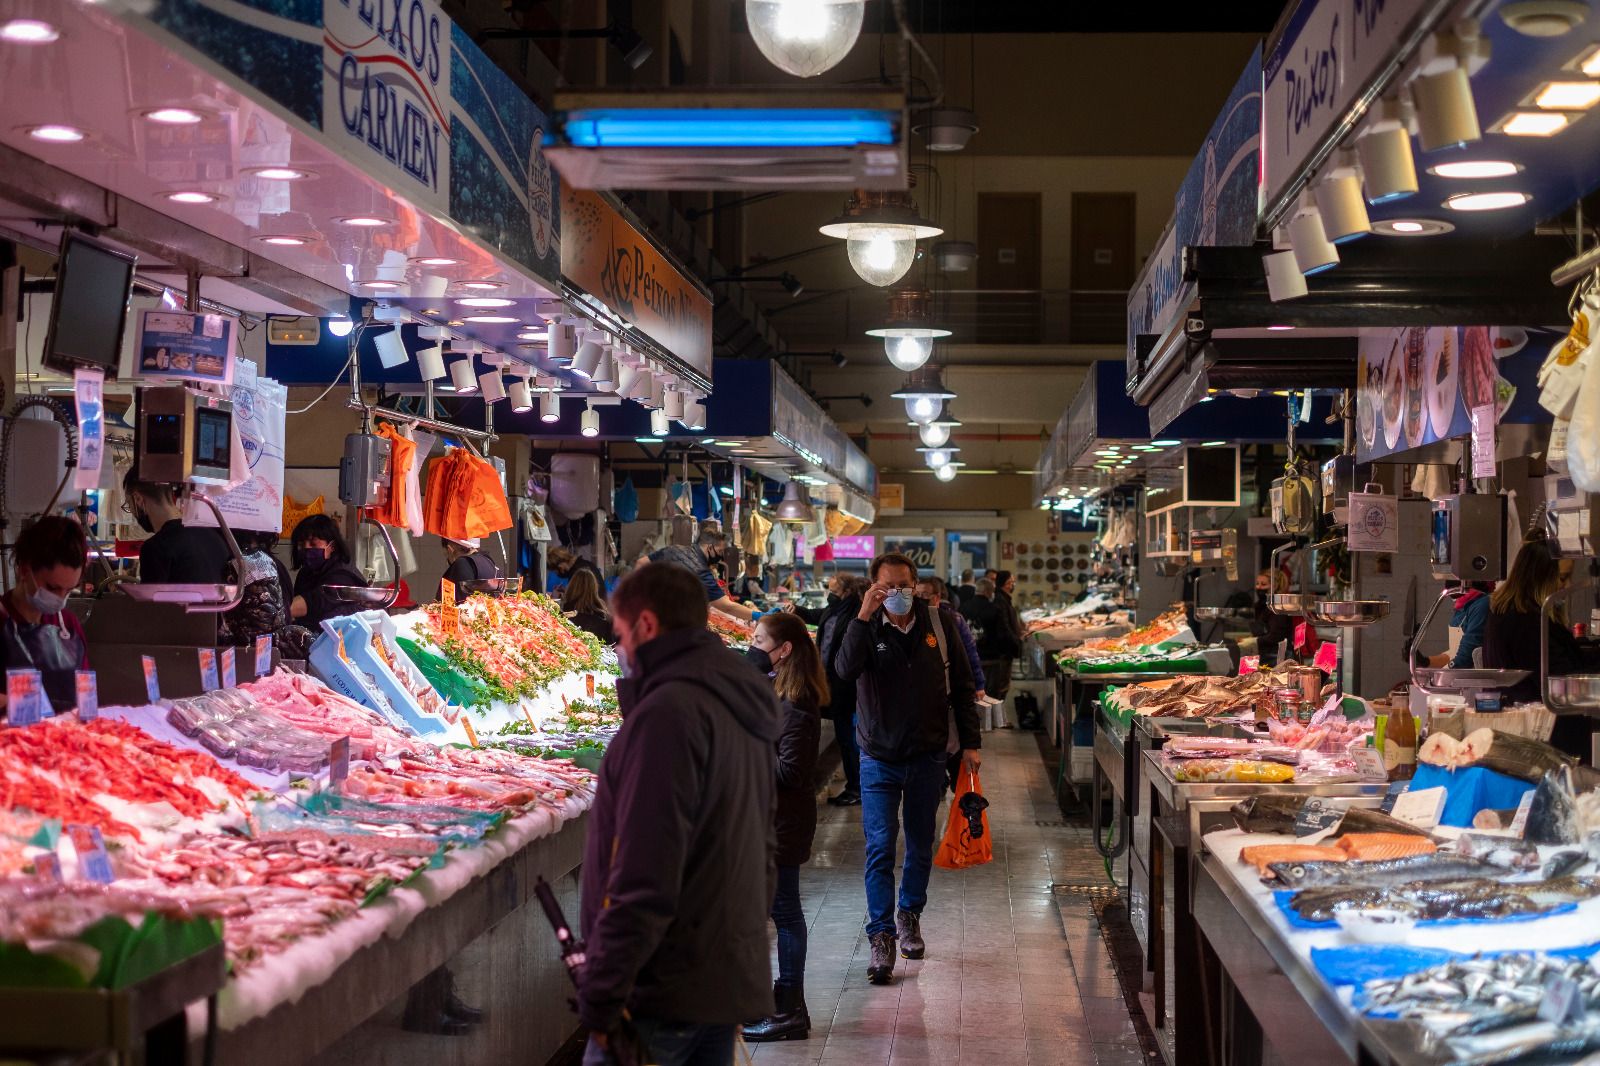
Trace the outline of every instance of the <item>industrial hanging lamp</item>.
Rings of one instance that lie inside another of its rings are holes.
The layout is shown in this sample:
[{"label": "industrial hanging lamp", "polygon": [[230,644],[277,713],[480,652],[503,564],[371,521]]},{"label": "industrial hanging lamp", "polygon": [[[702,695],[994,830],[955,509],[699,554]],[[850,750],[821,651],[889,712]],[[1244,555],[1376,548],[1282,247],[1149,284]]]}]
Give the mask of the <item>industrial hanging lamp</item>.
[{"label": "industrial hanging lamp", "polygon": [[903,386],[891,396],[904,401],[908,419],[920,426],[930,423],[939,415],[943,401],[955,398],[955,394],[944,387],[938,368],[934,366],[925,366],[909,374]]},{"label": "industrial hanging lamp", "polygon": [[865,0],[746,0],[745,13],[752,38],[763,55],[778,68],[797,77],[814,77],[834,67],[849,53],[859,36],[864,18]]},{"label": "industrial hanging lamp", "polygon": [[845,240],[851,266],[862,279],[875,286],[886,287],[900,280],[910,268],[916,257],[916,241],[943,234],[943,229],[920,215],[909,191],[897,190],[856,190],[846,205],[844,213],[819,229],[823,235]]},{"label": "industrial hanging lamp", "polygon": [[887,358],[896,368],[909,373],[923,366],[931,356],[934,339],[951,336],[951,331],[933,326],[932,295],[927,289],[904,289],[890,293],[888,317],[883,325],[866,331],[867,335],[883,338]]},{"label": "industrial hanging lamp", "polygon": [[807,495],[803,493],[802,487],[798,481],[791,480],[786,485],[784,497],[775,510],[775,516],[779,521],[796,524],[806,524],[814,520],[814,511]]},{"label": "industrial hanging lamp", "polygon": [[953,429],[962,425],[951,412],[948,399],[942,404],[940,412],[931,420],[925,423],[909,420],[907,424],[918,429],[920,439],[923,445],[931,447],[938,447],[949,441]]}]

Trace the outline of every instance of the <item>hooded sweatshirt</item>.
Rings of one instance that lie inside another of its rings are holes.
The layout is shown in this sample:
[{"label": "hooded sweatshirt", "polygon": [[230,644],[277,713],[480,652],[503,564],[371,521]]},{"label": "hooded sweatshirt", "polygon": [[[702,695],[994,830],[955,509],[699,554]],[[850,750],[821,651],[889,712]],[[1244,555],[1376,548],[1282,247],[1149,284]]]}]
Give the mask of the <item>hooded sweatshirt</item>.
[{"label": "hooded sweatshirt", "polygon": [[610,1031],[625,1005],[637,1016],[682,1023],[736,1024],[773,1013],[766,917],[776,888],[774,747],[781,730],[780,710],[768,679],[706,629],[667,633],[635,650],[633,675],[618,682],[618,696],[624,722],[601,764],[597,795],[590,813],[582,878],[582,930],[588,954],[579,989],[579,1020],[592,1031]]}]

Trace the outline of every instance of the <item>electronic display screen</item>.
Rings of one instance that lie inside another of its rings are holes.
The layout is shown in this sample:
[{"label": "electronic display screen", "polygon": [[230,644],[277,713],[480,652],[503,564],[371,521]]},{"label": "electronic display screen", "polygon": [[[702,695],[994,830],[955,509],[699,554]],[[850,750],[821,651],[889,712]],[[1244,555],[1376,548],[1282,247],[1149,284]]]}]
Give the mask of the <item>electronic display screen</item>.
[{"label": "electronic display screen", "polygon": [[50,368],[66,372],[84,366],[101,368],[109,379],[116,377],[136,259],[73,232],[64,236],[58,265],[43,363]]},{"label": "electronic display screen", "polygon": [[1238,505],[1239,497],[1238,451],[1234,447],[1190,447],[1185,452],[1185,502],[1227,505]]},{"label": "electronic display screen", "polygon": [[181,416],[174,414],[150,414],[144,421],[143,449],[149,454],[168,455],[180,454],[182,446],[181,434],[182,430]]},{"label": "electronic display screen", "polygon": [[196,471],[219,472],[225,475],[229,469],[231,452],[231,414],[223,411],[197,407],[195,413],[194,442],[194,464]]}]

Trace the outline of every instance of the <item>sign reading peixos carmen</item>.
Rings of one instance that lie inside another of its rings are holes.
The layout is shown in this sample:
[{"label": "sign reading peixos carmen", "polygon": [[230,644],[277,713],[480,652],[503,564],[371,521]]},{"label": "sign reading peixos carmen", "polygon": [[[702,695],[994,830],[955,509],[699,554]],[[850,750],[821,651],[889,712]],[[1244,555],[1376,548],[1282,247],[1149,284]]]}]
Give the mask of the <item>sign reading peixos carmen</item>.
[{"label": "sign reading peixos carmen", "polygon": [[569,283],[603,306],[613,316],[637,328],[674,355],[709,378],[712,370],[711,299],[598,193],[586,190],[563,189],[561,200],[561,272]]}]

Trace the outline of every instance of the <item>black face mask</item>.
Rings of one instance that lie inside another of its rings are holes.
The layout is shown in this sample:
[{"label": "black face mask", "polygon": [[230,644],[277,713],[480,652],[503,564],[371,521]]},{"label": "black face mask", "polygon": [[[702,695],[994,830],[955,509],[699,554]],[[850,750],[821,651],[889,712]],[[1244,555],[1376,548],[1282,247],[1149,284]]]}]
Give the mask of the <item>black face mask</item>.
[{"label": "black face mask", "polygon": [[329,559],[326,549],[320,548],[307,547],[302,549],[301,556],[303,565],[307,568],[315,571],[323,568]]},{"label": "black face mask", "polygon": [[155,531],[154,525],[146,512],[141,508],[135,508],[133,515],[136,523],[143,532],[147,534],[153,534]]},{"label": "black face mask", "polygon": [[830,592],[827,597],[827,602],[829,606],[835,606],[842,602],[843,598],[836,593]]},{"label": "black face mask", "polygon": [[752,646],[746,651],[745,656],[763,675],[773,674],[774,666],[770,656],[766,651]]}]

